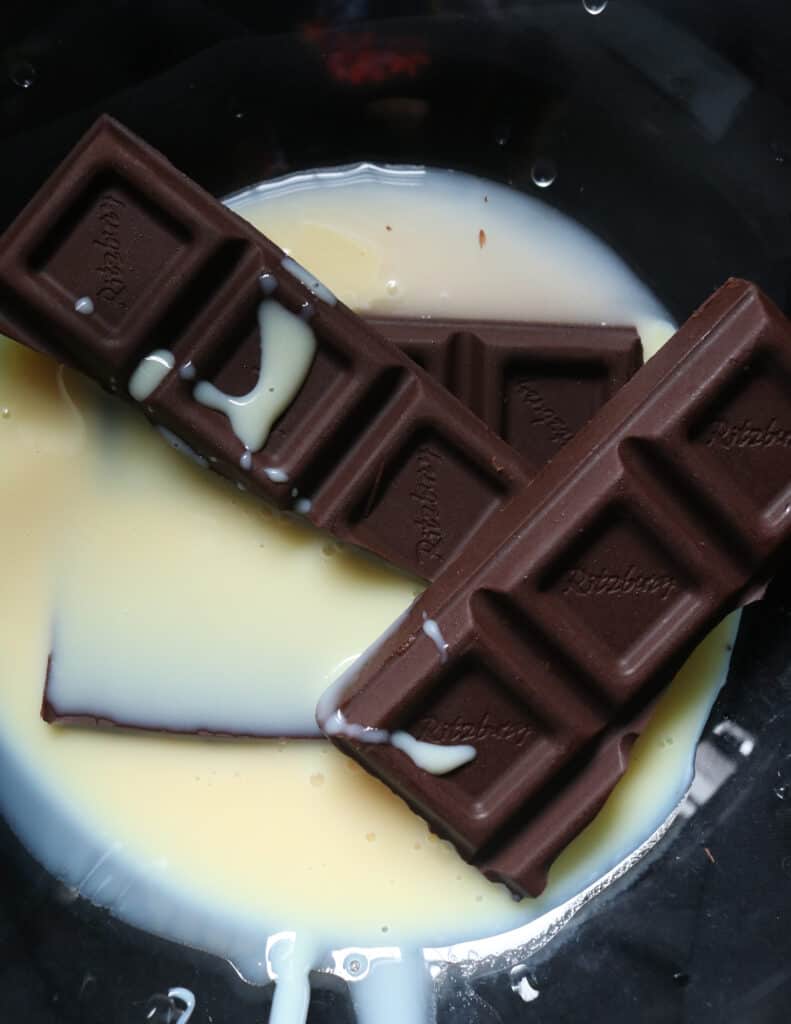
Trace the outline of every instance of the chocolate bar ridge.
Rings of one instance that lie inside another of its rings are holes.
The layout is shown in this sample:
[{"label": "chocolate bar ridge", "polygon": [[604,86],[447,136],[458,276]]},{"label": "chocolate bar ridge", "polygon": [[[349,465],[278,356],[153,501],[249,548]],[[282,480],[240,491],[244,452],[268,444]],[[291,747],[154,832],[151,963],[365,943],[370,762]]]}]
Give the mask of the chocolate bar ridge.
[{"label": "chocolate bar ridge", "polygon": [[[632,743],[647,722],[655,699],[697,644],[724,615],[758,593],[791,550],[791,324],[754,285],[734,279],[721,288],[558,454],[531,486],[471,539],[463,556],[418,599],[404,622],[322,699],[317,718],[338,746],[391,787],[489,878],[506,883],[518,895],[541,893],[553,858],[596,814],[625,768]],[[477,758],[447,776],[429,775],[391,745],[363,744],[348,731],[348,724],[386,731],[405,731],[426,742],[476,745]]]},{"label": "chocolate bar ridge", "polygon": [[636,330],[629,327],[428,318],[368,318],[369,323],[431,374],[498,434],[521,454],[532,475],[536,475],[543,466],[642,365],[642,347]]},{"label": "chocolate bar ridge", "polygon": [[[181,438],[217,471],[279,506],[305,514],[313,523],[420,576],[431,579],[461,551],[471,528],[491,517],[530,480],[530,472],[518,455],[430,376],[340,302],[254,228],[179,172],[162,156],[110,118],[102,116],[5,233],[0,244],[0,325],[11,337],[77,367],[126,398],[131,377],[146,358],[164,351],[174,366],[140,402],[149,418]],[[249,450],[235,433],[225,415],[193,398],[194,381],[205,380],[232,396],[244,396],[256,384],[262,366],[258,313],[265,295],[308,323],[316,338],[316,350],[304,380],[260,450]]]}]

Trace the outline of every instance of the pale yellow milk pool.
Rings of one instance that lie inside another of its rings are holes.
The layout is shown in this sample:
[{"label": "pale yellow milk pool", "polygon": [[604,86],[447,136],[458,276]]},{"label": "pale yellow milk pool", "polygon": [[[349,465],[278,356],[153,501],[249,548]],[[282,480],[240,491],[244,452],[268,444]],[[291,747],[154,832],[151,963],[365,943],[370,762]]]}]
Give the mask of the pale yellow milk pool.
[{"label": "pale yellow milk pool", "polygon": [[[278,517],[174,452],[137,416],[47,360],[4,342],[0,367],[0,565],[0,802],[9,821],[37,857],[66,882],[134,924],[232,958],[253,980],[264,978],[266,935],[293,931],[317,957],[325,947],[442,945],[515,928],[602,873],[654,831],[679,798],[688,779],[695,739],[725,674],[736,622],[724,623],[697,652],[667,694],[633,756],[632,768],[595,822],[558,861],[542,900],[517,903],[466,865],[390,792],[324,742],[233,741],[47,726],[39,716],[55,593],[66,578],[85,622],[130,620],[129,659],[136,644],[188,665],[196,636],[211,636],[220,652],[216,699],[226,700],[245,657],[247,639],[264,629],[272,655],[255,676],[256,693],[304,711],[343,665],[365,648],[414,599],[419,584],[340,549],[327,537]],[[637,323],[649,355],[672,330],[659,305],[607,248],[547,207],[497,186],[456,174],[359,170],[298,178],[251,192],[234,205],[351,305],[363,311]],[[168,697],[189,706],[188,683]],[[180,593],[191,611],[179,616]]]}]

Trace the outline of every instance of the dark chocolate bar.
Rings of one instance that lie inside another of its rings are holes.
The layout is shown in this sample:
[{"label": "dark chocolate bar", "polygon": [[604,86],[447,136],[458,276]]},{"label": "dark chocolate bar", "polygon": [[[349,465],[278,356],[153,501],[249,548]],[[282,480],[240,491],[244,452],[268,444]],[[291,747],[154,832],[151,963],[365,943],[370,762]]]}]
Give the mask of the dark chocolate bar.
[{"label": "dark chocolate bar", "polygon": [[369,323],[423,367],[522,455],[529,469],[534,475],[642,365],[642,347],[636,330],[625,327],[462,320],[429,318],[401,319],[368,319]]},{"label": "dark chocolate bar", "polygon": [[[0,327],[13,338],[68,363],[96,378],[104,387],[129,399],[131,390],[150,419],[175,434],[219,472],[281,507],[301,512],[315,524],[424,578],[432,579],[461,550],[471,530],[491,517],[531,479],[529,469],[514,451],[422,369],[342,304],[322,285],[260,233],[175,169],[166,159],[108,117],[99,120],[0,239]],[[268,409],[272,423],[268,436],[257,414]],[[296,352],[301,358],[284,370],[278,361]],[[248,422],[249,396],[255,395],[256,423]]]},{"label": "dark chocolate bar", "polygon": [[[760,594],[781,560],[791,555],[791,324],[754,285],[734,280],[725,284],[565,447],[531,486],[472,537],[462,557],[421,596],[402,623],[321,700],[317,719],[338,746],[387,783],[484,874],[521,894],[539,894],[553,858],[593,817],[624,770],[631,745],[650,714],[653,702],[698,642],[728,612]],[[404,753],[413,738],[434,744],[473,746],[475,758],[442,777],[423,770]]]},{"label": "dark chocolate bar", "polygon": [[[489,425],[519,441],[528,466],[538,469],[553,452],[636,368],[642,352],[634,329],[433,319],[429,320],[376,320],[373,326],[418,361],[441,382],[454,389],[461,400],[477,404],[476,411],[489,418]],[[129,678],[129,647],[138,643],[138,619],[145,619],[145,609],[129,600],[120,632],[101,637],[112,656],[96,660],[93,641],[72,625],[69,607],[54,610],[51,630],[52,644],[45,683],[42,718],[59,724],[118,725],[177,731],[190,731],[198,719],[203,729],[228,734],[233,717],[222,704],[198,710],[188,698],[185,705],[195,718],[174,707],[172,718],[151,708],[149,692]],[[235,735],[310,737],[320,735],[310,701],[300,717],[274,706],[256,717],[249,714]],[[108,712],[107,695],[127,692],[135,688],[137,718],[114,719]],[[98,684],[93,701],[85,696],[89,679]],[[167,673],[177,679],[186,666],[168,665]],[[152,679],[157,676],[157,666],[151,662]],[[101,678],[95,678],[99,663]]]}]

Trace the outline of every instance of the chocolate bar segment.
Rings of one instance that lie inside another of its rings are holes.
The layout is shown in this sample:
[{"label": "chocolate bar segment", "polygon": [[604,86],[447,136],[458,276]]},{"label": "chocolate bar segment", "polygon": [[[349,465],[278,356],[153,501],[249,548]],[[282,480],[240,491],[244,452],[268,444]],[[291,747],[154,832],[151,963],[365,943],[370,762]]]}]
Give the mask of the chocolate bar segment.
[{"label": "chocolate bar segment", "polygon": [[[498,323],[493,321],[429,320],[373,320],[373,326],[423,365],[437,380],[456,387],[457,397],[466,402],[475,401],[473,379],[484,380],[493,400],[483,405],[498,411],[488,425],[501,429],[503,422],[519,415],[519,437],[526,442],[522,453],[529,466],[540,466],[549,452],[554,425],[546,413],[551,396],[579,395],[577,403],[564,406],[556,400],[552,418],[560,408],[566,424],[576,429],[580,418],[585,417],[632,373],[640,356],[640,343],[634,330],[625,328]],[[133,683],[129,678],[130,650],[146,619],[145,600],[141,595],[142,604],[129,600],[124,627],[119,633],[108,623],[102,637],[112,655],[102,660],[101,677],[96,675],[95,638],[87,641],[83,631],[73,625],[70,605],[55,612],[51,629],[53,645],[47,673],[42,714],[47,722],[94,724],[103,720],[139,729],[144,720],[150,728],[190,731],[190,722],[181,706],[163,712],[159,683],[153,689]],[[242,731],[259,736],[297,735],[302,737],[319,735],[310,701],[301,714],[283,717],[281,708],[261,708],[255,721],[248,715]],[[522,383],[529,379],[537,388],[550,381],[555,391],[541,390],[543,405],[522,403],[510,411],[501,386],[508,365],[518,365]],[[203,729],[227,732],[236,727],[225,706],[203,706],[199,710]],[[411,489],[404,499],[404,507],[412,512],[422,496],[427,521],[431,512],[425,487]],[[429,447],[422,462],[428,484],[435,460]],[[131,718],[123,696],[134,689],[137,719]],[[169,665],[168,676],[176,679],[187,666]],[[477,379],[464,371],[468,361],[481,370]],[[151,664],[150,679],[163,678],[154,660]],[[121,714],[112,709],[114,694],[125,711]],[[197,715],[198,700],[186,702]],[[234,381],[225,379],[222,384],[230,388]],[[426,552],[432,551],[427,536]]]},{"label": "chocolate bar segment", "polygon": [[[79,368],[122,397],[138,400],[151,420],[175,434],[215,469],[244,487],[424,578],[434,578],[464,545],[470,529],[484,522],[529,481],[530,471],[518,455],[422,369],[360,319],[260,233],[175,169],[165,158],[106,116],[98,121],[0,240],[0,327],[13,338]],[[288,361],[295,346],[305,351],[301,374]],[[267,437],[257,415],[268,407],[273,421]],[[256,423],[240,407],[255,395]]]},{"label": "chocolate bar segment", "polygon": [[[579,394],[576,408],[556,403],[555,409],[562,408],[566,423],[578,427],[574,417],[586,415],[632,373],[640,354],[640,343],[634,330],[623,328],[521,324],[460,320],[392,320],[373,320],[373,326],[418,361],[441,382],[455,385],[459,399],[469,402],[475,399],[472,387],[461,388],[458,381],[474,379],[463,371],[473,348],[478,355],[475,365],[485,364],[484,373],[488,388],[501,387],[500,367],[513,362],[537,384],[550,379],[556,386],[555,394]],[[130,646],[144,627],[134,628],[136,622],[145,620],[145,608],[130,600],[123,632],[114,634],[112,625],[107,625],[102,638],[113,654],[102,661],[101,677],[96,677],[95,638],[87,645],[83,632],[72,624],[70,605],[55,612],[51,629],[53,644],[46,677],[42,715],[46,721],[64,724],[116,724],[140,728],[143,721],[150,728],[190,731],[191,725],[181,706],[163,711],[159,684],[152,689],[132,683],[128,671]],[[309,702],[301,715],[290,714],[284,719],[281,708],[262,709],[255,721],[248,715],[243,726],[237,726],[224,705],[199,708],[202,728],[218,732],[238,728],[237,735],[310,737],[320,734]],[[547,409],[547,392],[543,409],[520,403],[520,437],[527,441],[523,454],[529,465],[541,465],[553,427],[543,410]],[[134,688],[137,720],[112,709],[114,694],[120,707],[127,708],[122,696],[129,693]],[[490,404],[504,414],[508,406],[501,394]],[[187,667],[170,665],[167,674],[176,678]],[[186,703],[196,715],[199,702],[189,697]],[[150,679],[163,677],[152,661]],[[406,497],[405,506],[410,510],[417,497]],[[502,418],[493,417],[490,426],[500,427]],[[433,461],[429,453],[425,461],[429,472]]]},{"label": "chocolate bar segment", "polygon": [[[553,857],[591,820],[624,770],[632,742],[641,731],[656,698],[698,642],[727,613],[758,593],[791,550],[791,324],[754,285],[732,280],[718,291],[562,450],[531,486],[472,537],[463,556],[420,597],[404,622],[320,702],[318,719],[337,745],[386,782],[489,877],[506,883],[516,894],[539,894]],[[421,769],[393,745],[360,742],[360,726],[443,744],[473,744],[478,756],[451,774],[439,777]]]},{"label": "chocolate bar segment", "polygon": [[534,475],[642,365],[642,347],[635,328],[426,318],[422,319],[368,319],[370,324],[422,366],[522,455]]}]

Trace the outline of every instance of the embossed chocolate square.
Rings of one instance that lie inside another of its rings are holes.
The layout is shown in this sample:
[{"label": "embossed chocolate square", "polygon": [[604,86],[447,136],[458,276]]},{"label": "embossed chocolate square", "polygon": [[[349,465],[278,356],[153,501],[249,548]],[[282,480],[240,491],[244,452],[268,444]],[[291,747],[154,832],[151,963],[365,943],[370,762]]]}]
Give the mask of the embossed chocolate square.
[{"label": "embossed chocolate square", "polygon": [[391,787],[488,877],[506,883],[516,894],[539,894],[556,854],[592,819],[625,769],[631,745],[644,726],[658,695],[698,642],[728,612],[756,596],[791,552],[791,324],[753,284],[732,280],[722,287],[550,462],[533,484],[472,536],[463,555],[423,593],[403,621],[322,698],[316,717],[333,742]]},{"label": "embossed chocolate square", "polygon": [[630,327],[442,319],[433,317],[429,319],[371,319],[370,323],[434,376],[522,455],[535,474],[642,365],[642,347],[636,331]]}]

